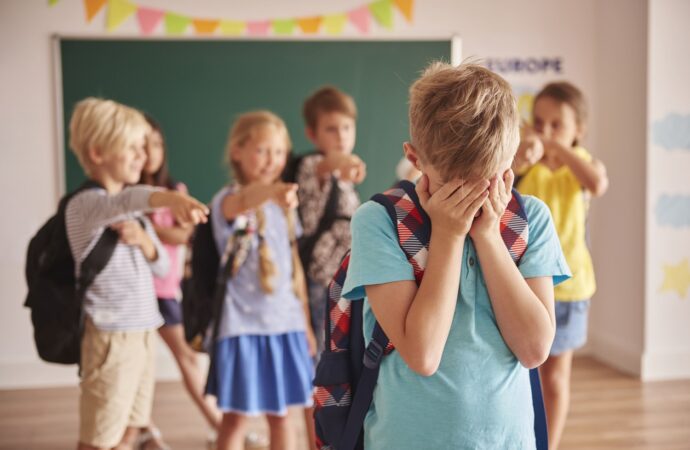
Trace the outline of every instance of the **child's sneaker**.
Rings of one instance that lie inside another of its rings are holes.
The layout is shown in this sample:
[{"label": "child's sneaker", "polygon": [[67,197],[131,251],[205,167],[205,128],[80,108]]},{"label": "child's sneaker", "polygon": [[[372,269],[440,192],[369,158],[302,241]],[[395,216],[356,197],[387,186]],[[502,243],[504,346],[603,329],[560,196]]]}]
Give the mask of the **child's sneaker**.
[{"label": "child's sneaker", "polygon": [[255,448],[268,447],[270,443],[268,437],[260,433],[251,431],[246,434],[245,439],[245,448]]},{"label": "child's sneaker", "polygon": [[171,447],[163,441],[162,435],[159,429],[154,426],[150,426],[143,429],[140,433],[134,448],[138,450],[171,450]]}]

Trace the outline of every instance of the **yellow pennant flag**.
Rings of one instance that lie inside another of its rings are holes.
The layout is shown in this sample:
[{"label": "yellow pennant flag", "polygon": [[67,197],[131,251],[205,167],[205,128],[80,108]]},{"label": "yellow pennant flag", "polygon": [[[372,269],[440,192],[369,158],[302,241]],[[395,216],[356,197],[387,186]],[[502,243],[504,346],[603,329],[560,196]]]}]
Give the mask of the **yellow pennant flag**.
[{"label": "yellow pennant flag", "polygon": [[337,14],[335,15],[329,15],[325,16],[323,22],[325,30],[328,34],[341,34],[347,21],[347,14]]},{"label": "yellow pennant flag", "polygon": [[118,27],[131,15],[135,13],[137,9],[136,5],[127,0],[109,0],[107,20],[107,31],[113,31]]},{"label": "yellow pennant flag", "polygon": [[107,0],[84,0],[84,4],[86,15],[87,22],[91,22],[93,18],[103,7],[106,4]]},{"label": "yellow pennant flag", "polygon": [[413,8],[414,0],[394,0],[395,4],[406,19],[407,21],[411,23],[413,18]]},{"label": "yellow pennant flag", "polygon": [[222,34],[227,35],[240,35],[244,32],[246,28],[246,22],[225,20],[220,22],[220,30]]}]

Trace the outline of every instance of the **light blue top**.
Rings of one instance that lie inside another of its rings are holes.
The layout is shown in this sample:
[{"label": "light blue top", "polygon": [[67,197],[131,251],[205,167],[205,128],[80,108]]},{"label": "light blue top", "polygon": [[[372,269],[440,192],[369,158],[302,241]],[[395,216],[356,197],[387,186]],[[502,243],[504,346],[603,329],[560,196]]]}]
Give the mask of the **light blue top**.
[{"label": "light blue top", "polygon": [[[366,450],[387,449],[534,449],[533,412],[528,370],[521,365],[504,341],[500,333],[472,241],[468,238],[464,246],[459,296],[451,328],[438,371],[428,378],[412,372],[396,351],[383,358],[373,401],[365,422],[365,446]],[[346,298],[354,300],[365,296],[364,286],[414,279],[412,266],[408,262],[398,242],[394,226],[385,209],[371,200],[360,207],[352,220],[353,239],[351,257],[343,292]],[[519,265],[519,270],[525,278],[552,276],[555,284],[568,279],[570,272],[561,250],[548,208],[539,199],[525,196],[525,207],[529,222],[529,237],[528,248]],[[365,297],[364,314],[364,331],[367,343],[371,336],[375,320],[369,304]]]},{"label": "light blue top", "polygon": [[[276,204],[269,201],[262,206],[266,218],[265,239],[270,250],[272,259],[277,269],[277,274],[273,280],[274,293],[270,294],[264,293],[260,286],[259,277],[258,236],[254,233],[250,252],[237,274],[228,281],[218,339],[242,335],[274,335],[305,330],[305,318],[302,304],[295,294],[292,287],[292,259],[286,218],[283,210]],[[228,239],[235,230],[235,222],[227,221],[222,212],[222,200],[232,192],[228,186],[215,195],[211,204],[211,215],[213,234],[219,254],[223,255]],[[302,232],[296,219],[298,236]]]}]

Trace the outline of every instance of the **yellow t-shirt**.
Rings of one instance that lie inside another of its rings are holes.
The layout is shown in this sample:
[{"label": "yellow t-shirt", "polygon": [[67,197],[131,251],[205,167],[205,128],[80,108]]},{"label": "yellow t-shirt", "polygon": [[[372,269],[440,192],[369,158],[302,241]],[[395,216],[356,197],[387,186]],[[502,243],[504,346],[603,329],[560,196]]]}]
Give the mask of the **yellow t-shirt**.
[{"label": "yellow t-shirt", "polygon": [[[570,169],[565,165],[553,171],[541,163],[537,163],[528,170],[522,177],[516,187],[520,193],[537,197],[546,203],[550,209],[565,257],[572,273],[572,278],[560,284],[555,287],[555,299],[561,301],[572,301],[589,299],[594,293],[596,288],[594,272],[591,257],[586,244],[585,237],[586,232],[585,227],[589,203],[585,192],[580,183]],[[584,160],[591,161],[592,157],[587,150],[581,147],[577,147],[572,150]]]}]

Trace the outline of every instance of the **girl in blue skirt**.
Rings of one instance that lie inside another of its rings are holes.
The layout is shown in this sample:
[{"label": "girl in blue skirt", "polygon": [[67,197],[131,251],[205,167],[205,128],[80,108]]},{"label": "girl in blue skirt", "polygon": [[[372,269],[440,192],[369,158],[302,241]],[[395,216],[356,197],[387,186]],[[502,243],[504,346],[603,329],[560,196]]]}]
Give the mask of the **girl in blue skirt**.
[{"label": "girl in blue skirt", "polygon": [[297,185],[279,182],[291,146],[288,132],[283,121],[269,111],[257,111],[239,115],[230,132],[227,152],[235,183],[217,193],[213,199],[211,217],[214,239],[222,259],[222,266],[231,259],[232,275],[227,284],[217,336],[212,349],[212,361],[206,391],[216,397],[223,416],[218,438],[218,450],[243,449],[247,416],[266,415],[270,430],[271,449],[294,449],[296,437],[287,420],[288,406],[311,407],[313,370],[311,356],[315,350],[315,338],[310,330],[303,273],[298,257],[295,239],[301,230],[295,213]]}]

